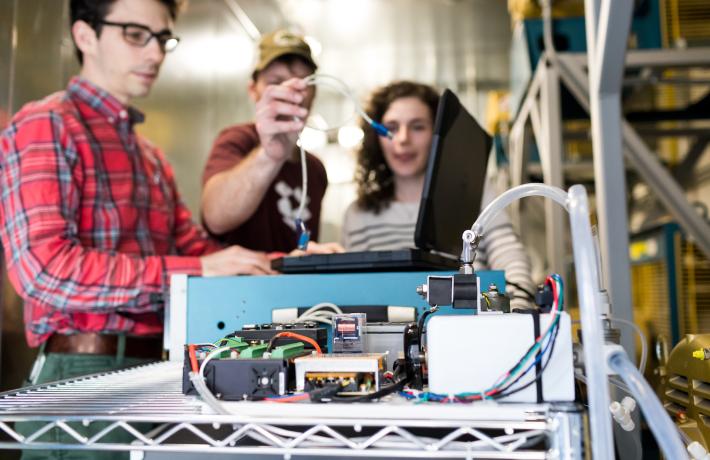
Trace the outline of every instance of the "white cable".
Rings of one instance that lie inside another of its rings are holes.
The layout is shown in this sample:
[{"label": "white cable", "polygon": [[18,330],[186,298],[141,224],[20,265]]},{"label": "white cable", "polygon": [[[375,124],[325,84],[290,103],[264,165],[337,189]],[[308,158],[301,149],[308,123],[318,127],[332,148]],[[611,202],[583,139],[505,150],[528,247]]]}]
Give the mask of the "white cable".
[{"label": "white cable", "polygon": [[331,318],[339,313],[333,312],[322,311],[319,311],[308,314],[303,314],[296,319],[301,320],[307,318],[315,317],[326,318]]},{"label": "white cable", "polygon": [[[343,314],[342,310],[335,304],[328,302],[322,302],[311,307],[302,314],[296,318],[296,322],[313,321],[331,325],[333,324],[332,317],[337,314]],[[334,311],[328,311],[324,309],[330,309]]]},{"label": "white cable", "polygon": [[[325,132],[340,128],[350,122],[356,113],[364,119],[371,125],[376,124],[367,114],[362,108],[357,99],[345,82],[334,76],[326,74],[312,74],[303,79],[307,86],[323,86],[328,87],[339,93],[352,102],[354,109],[354,113],[340,124],[323,128],[316,126],[308,126],[309,128]],[[299,139],[299,145],[302,174],[302,186],[300,203],[296,215],[296,219],[302,220],[303,212],[305,208],[307,193],[308,180],[306,162],[306,153],[304,148],[302,139]]]},{"label": "white cable", "polygon": [[343,314],[343,312],[336,304],[329,302],[321,302],[311,307],[304,312],[301,316],[310,314],[313,312],[324,309],[329,308],[338,314]]},{"label": "white cable", "polygon": [[[312,74],[304,79],[307,85],[312,86],[318,85],[328,87],[339,93],[352,102],[355,112],[368,122],[369,124],[373,124],[374,122],[362,108],[357,99],[344,81],[334,76],[326,74]],[[317,130],[326,131],[341,127],[345,125],[353,118],[354,114],[337,126],[332,126],[326,129],[315,127],[312,128]]]},{"label": "white cable", "polygon": [[308,316],[310,317],[300,317],[296,320],[299,322],[311,321],[318,322],[325,324],[332,325],[332,320],[328,319],[324,317],[312,317]]},{"label": "white cable", "polygon": [[223,415],[229,415],[230,413],[211,392],[205,383],[204,378],[194,372],[190,372],[190,379],[197,392],[205,403],[218,414]]},{"label": "white cable", "polygon": [[620,323],[625,324],[633,328],[638,335],[641,343],[641,355],[639,363],[639,369],[641,373],[644,373],[646,367],[647,361],[647,343],[646,338],[643,332],[639,326],[635,323],[631,321],[625,319],[614,317],[608,317],[611,321]]},{"label": "white cable", "polygon": [[299,207],[296,215],[296,219],[302,220],[303,213],[305,206],[307,195],[308,179],[306,157],[306,153],[303,147],[303,142],[299,139],[300,159],[301,163],[302,183],[302,187]]},{"label": "white cable", "polygon": [[207,363],[217,355],[232,348],[229,346],[224,346],[215,349],[208,353],[200,366],[198,374],[201,379],[204,379],[204,371]]}]

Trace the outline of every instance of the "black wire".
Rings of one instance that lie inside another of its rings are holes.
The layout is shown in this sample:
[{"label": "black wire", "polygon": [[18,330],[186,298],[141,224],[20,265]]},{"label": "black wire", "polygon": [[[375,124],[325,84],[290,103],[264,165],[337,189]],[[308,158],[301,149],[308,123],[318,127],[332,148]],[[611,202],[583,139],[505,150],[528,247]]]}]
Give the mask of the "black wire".
[{"label": "black wire", "polygon": [[512,286],[526,294],[531,300],[534,300],[535,298],[534,294],[529,291],[525,288],[523,287],[519,284],[515,282],[510,281],[506,279],[506,284],[508,284]]},{"label": "black wire", "polygon": [[372,400],[377,399],[403,389],[405,385],[409,382],[409,379],[405,378],[395,383],[382,388],[376,392],[370,393],[365,395],[352,397],[342,397],[334,396],[330,399],[335,402],[342,402],[346,403],[371,401]]},{"label": "black wire", "polygon": [[[539,381],[542,377],[543,373],[547,367],[552,358],[552,356],[556,344],[556,340],[559,333],[560,326],[559,321],[553,331],[550,340],[552,340],[549,353],[547,355],[547,359],[544,363],[540,371],[533,380],[527,383],[523,386],[510,391],[506,393],[506,391],[521,380],[524,374],[520,375],[512,382],[503,389],[499,394],[503,394],[502,397],[519,392],[520,391]],[[540,358],[544,360],[544,357]]]},{"label": "black wire", "polygon": [[522,374],[516,378],[513,382],[508,385],[500,392],[491,396],[495,399],[499,399],[519,392],[527,388],[534,383],[538,382],[542,377],[547,366],[551,360],[560,326],[558,321],[550,339],[552,342],[548,356],[541,369],[534,379],[522,386],[506,392],[510,388],[519,381],[526,374]]},{"label": "black wire", "polygon": [[[535,347],[537,342],[533,342],[533,343],[527,350],[519,360],[514,364],[511,367],[507,372],[508,374],[514,371],[531,351]],[[515,381],[512,382],[505,387],[507,389],[522,377],[525,373],[518,376]],[[558,322],[555,328],[559,327],[559,320]],[[556,334],[556,328],[553,332],[553,334]],[[554,348],[554,341],[552,346]]]},{"label": "black wire", "polygon": [[277,335],[274,335],[269,341],[267,347],[266,352],[270,352],[272,351],[275,344],[278,339],[285,338]]},{"label": "black wire", "polygon": [[316,388],[312,390],[307,393],[311,402],[319,403],[324,402],[333,398],[337,392],[341,390],[342,386],[338,383],[332,383],[320,388]]},{"label": "black wire", "polygon": [[419,351],[422,352],[423,350],[423,344],[422,337],[424,333],[424,327],[426,318],[439,310],[439,306],[434,306],[423,312],[419,319],[418,326],[418,341]]}]

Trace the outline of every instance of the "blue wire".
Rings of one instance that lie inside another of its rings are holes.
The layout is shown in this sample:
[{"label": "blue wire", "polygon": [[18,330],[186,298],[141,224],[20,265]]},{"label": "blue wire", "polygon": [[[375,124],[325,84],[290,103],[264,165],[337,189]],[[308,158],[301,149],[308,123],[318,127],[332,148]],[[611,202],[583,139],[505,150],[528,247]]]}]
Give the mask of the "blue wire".
[{"label": "blue wire", "polygon": [[[551,344],[553,342],[552,337],[552,332],[554,329],[554,327],[550,329],[549,339],[547,337],[547,342],[544,347],[542,351],[525,371],[521,374],[519,378],[520,378],[526,374],[535,366],[540,363],[542,359],[545,355]],[[559,319],[559,315],[558,315],[555,322]],[[542,339],[545,340],[545,338]]]}]

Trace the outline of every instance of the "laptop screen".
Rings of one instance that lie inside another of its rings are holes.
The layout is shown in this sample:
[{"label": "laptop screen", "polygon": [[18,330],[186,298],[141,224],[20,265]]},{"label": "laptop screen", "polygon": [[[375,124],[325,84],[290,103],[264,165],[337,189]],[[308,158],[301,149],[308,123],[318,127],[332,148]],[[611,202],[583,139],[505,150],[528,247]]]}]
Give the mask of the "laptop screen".
[{"label": "laptop screen", "polygon": [[461,234],[472,225],[480,211],[488,159],[492,141],[490,137],[462,105],[454,93],[448,89],[442,94],[437,110],[434,127],[434,133],[427,168],[415,234],[415,242],[418,248],[436,251],[457,256],[461,253]]}]

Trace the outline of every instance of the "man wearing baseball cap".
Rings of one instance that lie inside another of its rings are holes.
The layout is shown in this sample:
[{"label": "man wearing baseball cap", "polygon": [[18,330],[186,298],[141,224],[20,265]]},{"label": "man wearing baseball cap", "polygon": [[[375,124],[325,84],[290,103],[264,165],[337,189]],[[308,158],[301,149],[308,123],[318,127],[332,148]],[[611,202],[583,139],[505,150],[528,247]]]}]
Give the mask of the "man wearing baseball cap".
[{"label": "man wearing baseball cap", "polygon": [[[214,143],[203,174],[202,215],[205,226],[218,239],[258,251],[287,253],[297,248],[298,236],[294,218],[299,205],[302,176],[299,151],[296,142],[308,116],[315,93],[313,86],[307,86],[303,80],[317,69],[309,46],[302,36],[286,30],[277,30],[262,37],[259,43],[257,63],[248,88],[249,94],[256,106],[255,122],[231,126],[222,131]],[[307,203],[302,219],[311,232],[311,238],[317,241],[321,204],[327,185],[325,166],[314,156],[307,153],[306,160],[308,178]],[[341,252],[338,244],[309,244],[309,252]]]}]

